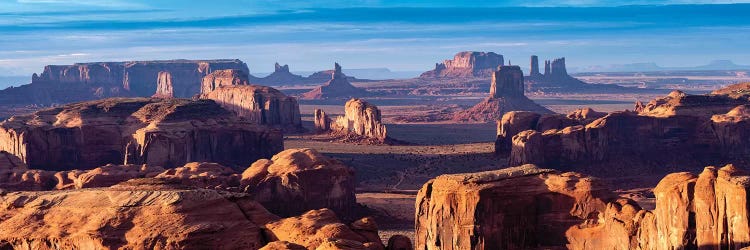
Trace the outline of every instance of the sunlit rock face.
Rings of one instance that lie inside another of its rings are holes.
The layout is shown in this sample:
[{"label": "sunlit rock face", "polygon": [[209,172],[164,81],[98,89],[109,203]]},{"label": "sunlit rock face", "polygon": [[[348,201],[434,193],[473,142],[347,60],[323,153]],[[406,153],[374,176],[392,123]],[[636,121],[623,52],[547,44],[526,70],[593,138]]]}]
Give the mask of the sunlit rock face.
[{"label": "sunlit rock face", "polygon": [[497,68],[504,65],[504,60],[503,56],[492,52],[484,52],[465,51],[455,54],[453,59],[446,60],[442,63],[437,63],[435,69],[423,73],[420,77],[423,78],[435,78],[478,77],[490,77]]},{"label": "sunlit rock face", "polygon": [[330,118],[321,110],[316,110],[315,117],[315,127],[320,132],[328,132],[335,136],[344,137],[350,137],[354,140],[358,139],[369,140],[373,142],[385,143],[388,139],[386,126],[382,122],[382,118],[380,110],[375,106],[361,99],[355,99],[348,100],[345,106],[345,114],[334,118]]},{"label": "sunlit rock face", "polygon": [[49,170],[89,169],[109,164],[148,164],[154,166],[170,167],[181,166],[188,162],[197,161],[216,162],[226,166],[243,168],[258,159],[269,157],[283,149],[281,132],[261,126],[236,116],[211,100],[127,98],[113,98],[72,104],[40,111],[26,116],[16,116],[0,123],[0,149],[15,155],[31,168]]}]

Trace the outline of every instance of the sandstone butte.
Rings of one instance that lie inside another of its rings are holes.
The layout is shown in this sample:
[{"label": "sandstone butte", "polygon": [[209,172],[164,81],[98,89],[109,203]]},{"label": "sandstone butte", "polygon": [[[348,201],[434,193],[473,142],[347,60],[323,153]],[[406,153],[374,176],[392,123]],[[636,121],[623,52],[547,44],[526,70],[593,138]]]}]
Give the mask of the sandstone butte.
[{"label": "sandstone butte", "polygon": [[531,111],[541,113],[551,113],[553,112],[527,98],[524,94],[524,76],[519,66],[500,66],[498,70],[492,72],[492,77],[489,97],[488,97],[478,104],[469,109],[455,113],[452,120],[459,121],[470,121],[491,122],[497,120],[505,113],[511,111]]},{"label": "sandstone butte", "polygon": [[227,110],[256,124],[269,126],[282,129],[287,132],[301,132],[305,130],[302,126],[301,117],[297,100],[293,97],[287,96],[281,92],[273,88],[259,85],[250,85],[247,76],[244,72],[230,69],[228,70],[217,70],[203,78],[201,90],[200,98],[213,100]]},{"label": "sandstone butte", "polygon": [[750,117],[747,111],[750,102],[746,96],[708,95],[689,95],[676,91],[665,97],[654,100],[645,105],[638,103],[635,112],[628,111],[611,113],[592,121],[574,117],[548,116],[525,113],[509,113],[499,122],[496,152],[509,155],[509,165],[516,165],[528,163],[558,169],[579,171],[598,176],[660,174],[676,171],[697,171],[707,165],[722,165],[730,162],[741,164],[747,163],[747,156],[750,152],[750,141],[747,136],[750,132],[747,121]]},{"label": "sandstone butte", "polygon": [[731,164],[721,168],[708,167],[698,176],[686,172],[669,174],[655,187],[656,207],[654,211],[642,210],[636,202],[623,198],[616,198],[598,179],[579,174],[539,168],[532,164],[507,169],[477,173],[444,175],[427,182],[419,192],[416,205],[416,225],[415,244],[423,249],[549,249],[554,248],[589,249],[738,249],[750,245],[750,235],[747,194],[750,178]]},{"label": "sandstone butte", "polygon": [[203,77],[216,70],[231,69],[249,72],[246,64],[239,60],[178,60],[80,63],[71,65],[47,65],[41,74],[33,74],[31,83],[17,87],[13,87],[0,91],[0,105],[46,105],[77,102],[112,97],[148,97],[154,95],[168,95],[181,98],[188,98],[200,92],[200,85]]},{"label": "sandstone butte", "polygon": [[268,159],[261,159],[254,163],[242,173],[241,185],[245,191],[254,195],[254,199],[275,213],[283,216],[292,215],[298,215],[303,212],[313,209],[328,208],[343,216],[348,216],[352,214],[357,206],[355,195],[355,175],[354,170],[337,160],[329,158],[312,149],[288,149]]},{"label": "sandstone butte", "polygon": [[497,68],[504,65],[504,60],[503,55],[500,55],[493,52],[484,52],[465,51],[456,53],[453,59],[444,60],[444,63],[436,63],[435,69],[422,73],[419,77],[428,79],[435,78],[456,78],[479,77],[490,77]]},{"label": "sandstone butte", "polygon": [[526,89],[533,92],[562,93],[621,93],[625,92],[632,93],[640,93],[647,92],[660,93],[662,90],[643,89],[619,86],[612,84],[589,84],[571,76],[567,73],[565,58],[559,58],[544,61],[544,71],[540,73],[539,60],[536,55],[532,55],[530,59],[530,72],[526,80]]},{"label": "sandstone butte", "polygon": [[341,67],[338,63],[335,63],[333,72],[330,75],[330,80],[322,85],[312,90],[301,95],[301,99],[325,99],[348,98],[366,96],[370,94],[366,90],[353,86],[342,72]]},{"label": "sandstone butte", "polygon": [[100,100],[77,103],[39,111],[29,115],[15,116],[0,123],[0,149],[14,155],[31,168],[45,170],[89,169],[108,164],[144,164],[169,168],[183,165],[188,162],[199,161],[214,162],[231,167],[244,167],[261,158],[267,158],[282,150],[283,144],[281,132],[239,118],[210,100],[127,98],[112,98]]},{"label": "sandstone butte", "polygon": [[319,109],[315,109],[314,116],[315,127],[318,132],[326,132],[341,138],[345,141],[353,141],[375,143],[386,143],[392,140],[387,135],[387,131],[386,127],[382,122],[381,112],[377,107],[361,99],[354,98],[346,102],[344,116],[337,116],[334,120],[327,116],[325,112]]}]

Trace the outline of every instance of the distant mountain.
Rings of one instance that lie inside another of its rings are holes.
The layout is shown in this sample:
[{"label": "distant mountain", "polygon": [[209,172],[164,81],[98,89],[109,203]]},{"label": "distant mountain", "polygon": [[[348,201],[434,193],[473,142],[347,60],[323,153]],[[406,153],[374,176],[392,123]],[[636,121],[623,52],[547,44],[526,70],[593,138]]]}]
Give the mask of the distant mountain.
[{"label": "distant mountain", "polygon": [[577,72],[637,72],[660,71],[671,71],[678,70],[682,71],[705,70],[750,70],[750,65],[740,65],[736,64],[730,60],[714,60],[708,64],[699,66],[689,67],[662,67],[654,63],[642,63],[622,64],[600,65],[584,67],[572,68],[572,71]]},{"label": "distant mountain", "polygon": [[29,76],[0,76],[0,89],[4,89],[11,86],[19,86],[31,82],[31,77]]},{"label": "distant mountain", "polygon": [[[387,68],[361,68],[359,69],[343,69],[343,73],[349,76],[354,77],[358,79],[381,80],[388,79],[405,79],[417,77],[422,71],[392,71]],[[304,76],[308,76],[318,72],[310,71],[292,71],[291,73],[298,75]],[[260,77],[264,77],[269,75],[272,73],[253,73],[254,76]]]}]

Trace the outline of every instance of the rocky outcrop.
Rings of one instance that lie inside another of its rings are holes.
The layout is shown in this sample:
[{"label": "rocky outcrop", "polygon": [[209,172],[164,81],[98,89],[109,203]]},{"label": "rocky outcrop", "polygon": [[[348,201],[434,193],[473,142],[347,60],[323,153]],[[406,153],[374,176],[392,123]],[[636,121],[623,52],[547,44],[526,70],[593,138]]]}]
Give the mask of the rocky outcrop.
[{"label": "rocky outcrop", "polygon": [[255,199],[273,212],[282,216],[297,215],[307,210],[325,208],[329,208],[341,215],[348,216],[356,205],[356,199],[354,194],[355,178],[354,171],[339,161],[326,157],[312,149],[288,149],[268,159],[261,159],[254,163],[242,173],[242,185],[246,192],[253,194]]},{"label": "rocky outcrop", "polygon": [[505,155],[510,153],[512,148],[512,140],[515,135],[526,130],[532,130],[542,132],[553,129],[562,129],[566,127],[580,125],[585,125],[599,118],[606,116],[608,113],[594,111],[592,108],[583,108],[574,111],[566,115],[560,114],[546,114],[544,115],[532,112],[524,111],[512,111],[507,113],[497,122],[497,138],[495,144],[495,152],[499,155]]},{"label": "rocky outcrop", "polygon": [[387,130],[385,126],[382,122],[380,110],[375,106],[361,99],[350,99],[345,105],[345,115],[336,117],[335,120],[330,120],[323,110],[316,110],[315,123],[316,128],[322,131],[327,131],[336,136],[341,137],[348,141],[366,141],[376,143],[383,143],[391,140],[387,135]]},{"label": "rocky outcrop", "polygon": [[[689,95],[679,92],[673,92],[668,97],[658,98],[641,107],[640,112],[615,112],[599,118],[602,114],[598,112],[583,110],[572,113],[563,119],[554,117],[547,119],[540,117],[536,126],[529,126],[520,122],[516,126],[507,121],[500,125],[496,147],[497,153],[506,153],[511,146],[510,165],[533,163],[546,167],[574,170],[597,175],[629,175],[660,174],[677,171],[696,171],[707,165],[719,165],[729,163],[747,163],[748,159],[743,156],[750,152],[747,136],[750,130],[745,121],[748,116],[746,107],[750,102],[723,95]],[[514,135],[501,132],[506,131],[513,133],[525,129],[537,131]],[[509,127],[503,130],[503,124]]]},{"label": "rocky outcrop", "polygon": [[245,71],[229,69],[227,70],[218,70],[211,73],[204,77],[201,82],[201,89],[200,94],[204,95],[209,93],[221,87],[226,86],[248,85],[249,83],[248,75]]},{"label": "rocky outcrop", "polygon": [[[309,249],[385,249],[379,238],[373,239],[354,230],[340,221],[332,210],[328,209],[310,210],[299,216],[287,218],[269,223],[265,225],[272,240],[285,241],[301,245]],[[374,231],[377,232],[376,225]]]},{"label": "rocky outcrop", "polygon": [[613,196],[602,184],[595,179],[574,173],[563,173],[549,169],[541,169],[531,165],[527,165],[507,169],[469,174],[443,175],[427,182],[417,194],[415,245],[423,249],[440,249],[447,250],[470,249],[524,249],[563,246],[567,243],[565,232],[571,227],[598,217]]},{"label": "rocky outcrop", "polygon": [[201,99],[208,99],[213,100],[224,108],[232,112],[238,116],[246,119],[255,124],[264,125],[282,129],[287,132],[301,132],[305,130],[302,126],[299,105],[296,98],[285,95],[281,92],[273,88],[259,85],[248,85],[247,75],[237,71],[226,70],[224,71],[217,71],[205,77],[203,81]]},{"label": "rocky outcrop", "polygon": [[215,163],[201,162],[190,162],[181,167],[165,170],[152,178],[167,180],[171,182],[178,183],[187,186],[199,188],[222,190],[240,191],[240,183],[241,175],[232,169]]},{"label": "rocky outcrop", "polygon": [[370,95],[366,90],[353,86],[342,72],[341,67],[338,63],[335,63],[334,70],[331,74],[330,80],[323,85],[301,95],[301,99],[322,99],[345,98],[360,97]]},{"label": "rocky outcrop", "polygon": [[746,99],[750,98],[750,82],[746,82],[744,83],[740,83],[731,85],[724,88],[713,91],[711,94],[718,95],[727,95],[733,98],[737,99],[742,98]]},{"label": "rocky outcrop", "polygon": [[567,236],[570,242],[567,248],[574,249],[739,249],[750,245],[750,235],[747,194],[750,178],[732,165],[718,169],[707,166],[699,176],[686,172],[670,174],[660,181],[654,191],[656,198],[656,209],[652,211],[644,210],[631,201],[623,200],[609,204],[600,221],[592,225],[573,227],[569,230]]},{"label": "rocky outcrop", "polygon": [[155,95],[159,96],[190,97],[200,92],[200,84],[203,77],[216,70],[227,69],[234,69],[249,72],[246,64],[239,60],[172,60],[168,61],[145,61],[82,63],[71,65],[48,65],[41,74],[32,76],[32,83],[0,91],[0,105],[47,105],[76,102],[111,97],[147,97]]},{"label": "rocky outcrop", "polygon": [[490,77],[497,68],[504,65],[504,60],[503,56],[492,52],[481,52],[465,51],[455,54],[453,59],[446,60],[442,63],[438,63],[433,70],[422,73],[420,78],[450,78],[483,77]]},{"label": "rocky outcrop", "polygon": [[315,82],[308,79],[302,76],[293,74],[290,71],[288,65],[280,65],[279,63],[275,63],[274,68],[274,72],[269,75],[265,77],[256,79],[252,81],[252,83],[266,85],[271,85],[275,86],[286,85],[306,84],[315,83],[323,83],[329,79],[324,80]]},{"label": "rocky outcrop", "polygon": [[114,98],[72,104],[40,111],[30,115],[16,116],[0,123],[0,149],[17,156],[31,168],[47,170],[89,169],[108,164],[147,164],[151,166],[173,167],[194,161],[216,162],[226,166],[235,167],[246,166],[258,159],[269,157],[283,149],[281,132],[257,125],[237,117],[210,100],[126,98]]},{"label": "rocky outcrop", "polygon": [[635,201],[624,198],[617,199],[595,179],[574,173],[564,173],[527,166],[470,174],[444,175],[428,182],[420,191],[417,199],[416,244],[424,249],[555,249],[564,247],[571,249],[737,249],[750,246],[750,234],[747,193],[750,187],[750,176],[731,165],[720,168],[706,167],[699,176],[686,172],[669,174],[661,180],[654,190],[657,207],[652,211],[642,209]]},{"label": "rocky outcrop", "polygon": [[5,193],[0,197],[5,205],[0,208],[0,215],[3,219],[0,223],[0,243],[4,248],[23,249],[227,249],[258,249],[266,243],[261,226],[279,219],[267,211],[247,195],[202,189],[191,189],[151,179],[137,179],[106,189],[85,189],[61,192],[27,192]]},{"label": "rocky outcrop", "polygon": [[541,113],[551,113],[553,112],[527,98],[524,94],[524,80],[523,73],[519,66],[502,66],[497,70],[493,74],[490,91],[490,96],[470,109],[456,113],[453,117],[453,121],[468,121],[491,122],[501,118],[506,112],[513,111],[529,111]]}]

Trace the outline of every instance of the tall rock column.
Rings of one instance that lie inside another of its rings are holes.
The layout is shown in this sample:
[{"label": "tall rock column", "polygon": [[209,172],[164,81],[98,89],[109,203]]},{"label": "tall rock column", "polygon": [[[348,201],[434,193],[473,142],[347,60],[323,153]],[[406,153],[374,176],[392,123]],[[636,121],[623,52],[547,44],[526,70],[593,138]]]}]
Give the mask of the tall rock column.
[{"label": "tall rock column", "polygon": [[173,84],[173,77],[169,71],[162,71],[158,73],[157,84],[157,90],[153,97],[169,98],[174,97]]},{"label": "tall rock column", "polygon": [[532,55],[531,57],[530,68],[530,76],[536,76],[541,75],[539,69],[539,65],[538,58],[536,55]]},{"label": "tall rock column", "polygon": [[494,72],[491,83],[490,94],[490,98],[497,98],[503,96],[524,96],[524,84],[523,73],[519,66],[501,66],[498,71]]},{"label": "tall rock column", "polygon": [[545,60],[544,76],[549,76],[551,72],[550,66],[550,62],[549,60]]}]

